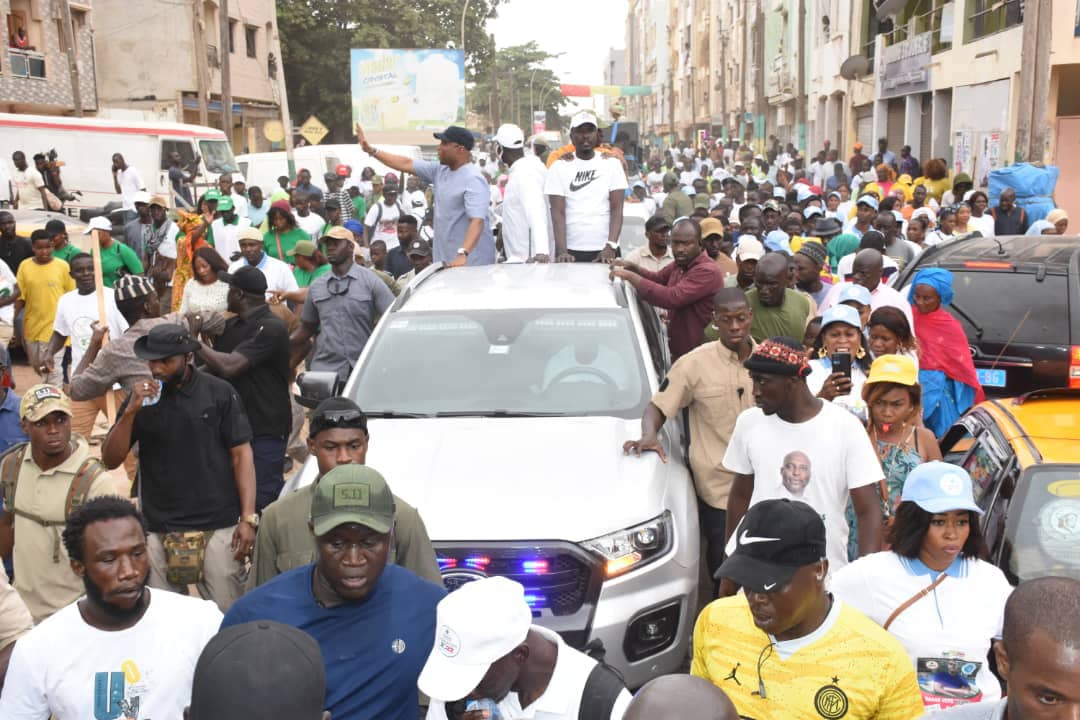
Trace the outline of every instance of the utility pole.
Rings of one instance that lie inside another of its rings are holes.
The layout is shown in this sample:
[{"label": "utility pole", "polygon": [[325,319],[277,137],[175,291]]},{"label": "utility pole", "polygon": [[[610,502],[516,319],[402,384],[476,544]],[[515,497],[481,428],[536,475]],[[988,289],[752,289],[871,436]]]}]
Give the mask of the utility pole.
[{"label": "utility pole", "polygon": [[[204,4],[203,0],[192,0],[193,12],[193,30],[199,114],[199,125],[208,126],[208,112],[207,101],[209,90],[208,46],[206,42]],[[179,110],[182,118],[182,106]]]},{"label": "utility pole", "polygon": [[[221,86],[222,126],[231,148],[233,137],[232,97],[231,90],[231,65],[230,52],[231,31],[228,13],[229,0],[219,0],[219,28],[220,32]],[[287,131],[292,129],[287,127]]]},{"label": "utility pole", "polygon": [[1029,162],[1043,162],[1046,145],[1046,137],[1048,130],[1047,107],[1049,99],[1050,77],[1050,48],[1053,31],[1052,24],[1053,4],[1052,0],[1029,0],[1024,7],[1038,6],[1038,26],[1037,31],[1038,45],[1035,57],[1032,102],[1033,109],[1029,157]]},{"label": "utility pole", "polygon": [[805,0],[798,0],[798,20],[797,27],[798,31],[797,76],[796,117],[797,126],[796,131],[796,139],[798,146],[805,154],[809,146],[807,134],[807,104],[806,73],[806,47],[805,43],[806,27],[806,5]]},{"label": "utility pole", "polygon": [[752,65],[750,50],[749,31],[750,27],[749,16],[749,0],[742,0],[742,24],[743,28],[742,59],[739,76],[741,97],[738,124],[738,140],[743,140],[746,123],[744,117],[747,110],[747,71]]},{"label": "utility pole", "polygon": [[[760,118],[763,123],[767,107],[767,101],[765,89],[765,72],[764,68],[765,60],[764,44],[765,32],[765,23],[763,5],[763,0],[758,0],[755,24],[755,59],[756,71],[755,76],[757,97],[756,102],[757,109],[752,136],[757,137],[757,123]],[[762,151],[766,134],[763,131],[755,146],[755,150]]]},{"label": "utility pole", "polygon": [[84,113],[82,102],[79,72],[75,45],[73,24],[69,0],[61,0],[59,4],[61,13],[61,24],[67,50],[66,52],[71,86],[74,110],[76,117],[83,117]]}]

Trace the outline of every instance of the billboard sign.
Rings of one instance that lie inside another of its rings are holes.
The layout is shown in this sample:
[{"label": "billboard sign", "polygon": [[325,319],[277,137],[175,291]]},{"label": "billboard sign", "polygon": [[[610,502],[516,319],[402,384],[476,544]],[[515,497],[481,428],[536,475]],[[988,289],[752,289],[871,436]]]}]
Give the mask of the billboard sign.
[{"label": "billboard sign", "polygon": [[460,50],[351,49],[352,118],[354,122],[360,122],[367,131],[408,131],[441,130],[452,124],[465,125],[465,91],[464,52]]}]

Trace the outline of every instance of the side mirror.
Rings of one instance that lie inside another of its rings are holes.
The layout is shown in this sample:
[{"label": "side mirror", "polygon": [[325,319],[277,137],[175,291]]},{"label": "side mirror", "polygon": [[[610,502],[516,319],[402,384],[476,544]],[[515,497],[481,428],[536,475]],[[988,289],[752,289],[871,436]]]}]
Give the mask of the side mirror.
[{"label": "side mirror", "polygon": [[296,397],[297,402],[304,407],[314,409],[324,400],[335,396],[339,388],[338,373],[322,371],[308,371],[303,373],[298,377],[297,382],[300,392]]}]

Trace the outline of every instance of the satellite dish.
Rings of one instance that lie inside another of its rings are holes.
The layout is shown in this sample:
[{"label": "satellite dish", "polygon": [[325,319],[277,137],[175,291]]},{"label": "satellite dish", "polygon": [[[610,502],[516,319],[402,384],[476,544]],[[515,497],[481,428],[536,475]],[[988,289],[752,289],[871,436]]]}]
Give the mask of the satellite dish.
[{"label": "satellite dish", "polygon": [[875,11],[878,20],[883,20],[890,16],[895,15],[904,9],[907,4],[907,0],[874,0]]},{"label": "satellite dish", "polygon": [[847,80],[856,80],[869,73],[869,62],[865,56],[861,55],[853,55],[846,59],[840,67],[839,72],[840,76]]}]

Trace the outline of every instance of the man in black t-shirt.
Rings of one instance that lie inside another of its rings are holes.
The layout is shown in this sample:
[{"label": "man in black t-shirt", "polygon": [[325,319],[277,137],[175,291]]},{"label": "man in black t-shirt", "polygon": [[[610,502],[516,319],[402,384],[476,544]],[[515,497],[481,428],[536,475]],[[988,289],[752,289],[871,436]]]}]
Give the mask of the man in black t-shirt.
[{"label": "man in black t-shirt", "polygon": [[201,342],[197,355],[211,373],[229,381],[243,402],[254,434],[251,441],[256,477],[256,512],[261,513],[263,508],[277,498],[284,484],[283,472],[287,438],[291,430],[292,420],[290,397],[289,334],[284,322],[271,311],[265,300],[267,280],[259,268],[248,266],[218,277],[231,286],[228,296],[228,310],[237,315],[227,321],[224,332],[216,340],[213,348]]},{"label": "man in black t-shirt", "polygon": [[102,462],[111,469],[120,465],[134,444],[139,442],[140,496],[150,535],[148,541],[151,565],[150,586],[186,593],[188,584],[196,584],[202,597],[215,601],[224,613],[240,595],[246,579],[242,562],[252,553],[258,516],[255,512],[255,475],[251,445],[252,431],[240,397],[228,382],[195,369],[191,363],[200,345],[185,327],[168,323],[158,325],[134,342],[134,354],[147,362],[154,381],[137,383],[118,413],[118,418],[102,446]]},{"label": "man in black t-shirt", "polygon": [[0,211],[0,259],[7,263],[13,274],[17,274],[19,266],[23,260],[32,257],[33,253],[30,242],[27,238],[16,235],[16,223],[14,217],[10,212]]}]

